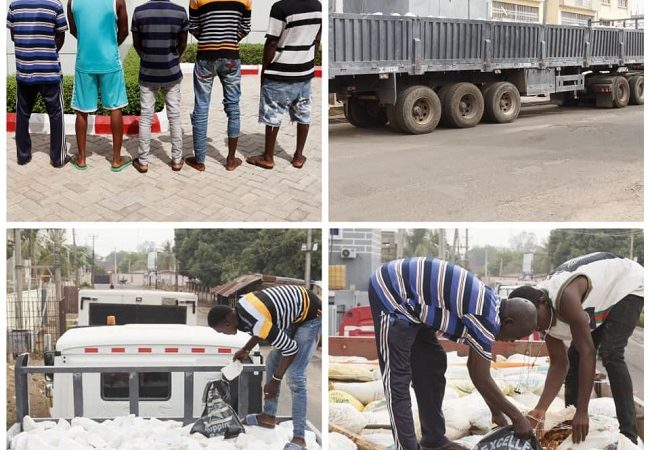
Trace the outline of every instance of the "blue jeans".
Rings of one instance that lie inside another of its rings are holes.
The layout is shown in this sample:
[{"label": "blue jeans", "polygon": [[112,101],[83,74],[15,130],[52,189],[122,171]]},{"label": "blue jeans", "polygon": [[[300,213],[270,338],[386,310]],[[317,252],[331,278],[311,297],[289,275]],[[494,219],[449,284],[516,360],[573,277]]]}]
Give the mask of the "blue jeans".
[{"label": "blue jeans", "polygon": [[[308,365],[312,358],[319,342],[321,330],[321,317],[305,322],[295,329],[295,333],[293,337],[298,346],[298,353],[286,373],[287,382],[292,394],[292,414],[294,433],[294,437],[304,438],[306,425],[307,401],[307,384],[306,375]],[[282,355],[278,350],[274,349],[269,355],[266,362],[266,382],[268,383],[277,369]],[[265,400],[263,411],[266,415],[276,416],[278,406],[279,390],[277,398]]]},{"label": "blue jeans", "polygon": [[197,162],[201,163],[205,162],[208,118],[213,82],[215,77],[219,77],[223,88],[223,100],[224,110],[228,118],[227,134],[229,138],[239,137],[240,131],[240,115],[239,102],[241,94],[240,84],[241,80],[241,65],[239,59],[220,59],[210,60],[196,60],[193,74],[195,103],[191,118],[193,129],[193,139],[195,158]]}]

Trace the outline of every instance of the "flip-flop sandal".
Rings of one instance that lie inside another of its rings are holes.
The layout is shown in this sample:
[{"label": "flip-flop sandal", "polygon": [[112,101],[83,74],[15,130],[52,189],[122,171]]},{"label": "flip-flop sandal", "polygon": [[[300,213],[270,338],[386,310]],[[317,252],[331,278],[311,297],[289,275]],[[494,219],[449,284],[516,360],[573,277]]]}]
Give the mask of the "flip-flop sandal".
[{"label": "flip-flop sandal", "polygon": [[128,157],[124,157],[124,161],[121,165],[117,166],[115,166],[111,165],[111,171],[115,172],[119,172],[130,165],[131,165],[132,161],[130,157],[126,156]]},{"label": "flip-flop sandal", "polygon": [[292,442],[288,442],[283,448],[283,450],[304,450],[306,447],[301,446],[298,444]]},{"label": "flip-flop sandal", "polygon": [[303,156],[302,162],[298,164],[295,164],[292,159],[292,165],[294,168],[301,169],[304,165],[307,159],[307,158]]},{"label": "flip-flop sandal", "polygon": [[225,167],[227,171],[232,171],[239,167],[242,163],[241,159],[237,159],[234,167],[228,167],[226,162],[226,166]]},{"label": "flip-flop sandal", "polygon": [[85,165],[80,165],[77,160],[76,157],[72,157],[74,158],[71,158],[70,162],[74,168],[75,168],[78,170],[87,170],[89,166]]},{"label": "flip-flop sandal", "polygon": [[147,173],[148,169],[148,166],[144,166],[144,165],[140,163],[139,158],[134,158],[136,159],[133,159],[132,163],[135,169],[140,173]]},{"label": "flip-flop sandal", "polygon": [[268,170],[273,169],[274,165],[275,164],[270,164],[270,165],[262,163],[260,158],[261,157],[254,156],[246,158],[246,162],[252,165],[254,165]]},{"label": "flip-flop sandal", "polygon": [[258,426],[264,428],[272,429],[276,427],[275,426],[267,425],[269,424],[262,423],[257,420],[257,415],[255,414],[249,414],[244,418],[243,423],[245,425],[254,426]]}]

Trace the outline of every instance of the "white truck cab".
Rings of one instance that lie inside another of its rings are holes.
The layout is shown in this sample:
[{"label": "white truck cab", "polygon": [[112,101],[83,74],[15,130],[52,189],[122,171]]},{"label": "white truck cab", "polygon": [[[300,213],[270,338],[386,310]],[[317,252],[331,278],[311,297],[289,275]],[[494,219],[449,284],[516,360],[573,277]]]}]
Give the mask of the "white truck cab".
[{"label": "white truck cab", "polygon": [[[247,334],[240,332],[235,335],[220,334],[208,327],[171,324],[128,324],[111,326],[96,326],[70,329],[60,337],[56,344],[56,351],[53,361],[53,366],[88,367],[161,367],[161,372],[141,373],[139,382],[140,414],[145,417],[169,418],[182,417],[185,403],[184,374],[165,372],[162,367],[177,366],[225,366],[232,362],[234,353],[245,345],[249,338]],[[84,373],[82,377],[83,385],[83,409],[85,417],[102,418],[114,417],[129,414],[129,373]],[[72,374],[55,373],[53,377],[51,418],[69,418],[74,416],[73,385]],[[194,418],[201,415],[203,389],[208,382],[220,378],[222,373],[216,372],[195,372],[193,391]],[[250,399],[258,398],[261,403],[261,371],[250,389]],[[253,353],[252,363],[262,363],[257,346]]]},{"label": "white truck cab", "polygon": [[172,323],[190,325],[197,325],[198,303],[197,296],[193,293],[152,290],[112,289],[81,289],[79,293],[78,316],[77,326],[91,326],[106,325],[107,316],[115,316],[115,325],[122,325],[132,323]]}]

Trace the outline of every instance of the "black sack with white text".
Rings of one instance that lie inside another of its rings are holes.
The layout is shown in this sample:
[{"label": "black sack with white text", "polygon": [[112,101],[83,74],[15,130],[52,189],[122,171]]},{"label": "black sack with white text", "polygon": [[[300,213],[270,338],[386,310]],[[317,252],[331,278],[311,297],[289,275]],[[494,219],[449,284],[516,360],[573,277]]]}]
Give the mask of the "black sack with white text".
[{"label": "black sack with white text", "polygon": [[542,450],[542,448],[537,440],[533,435],[528,438],[519,438],[515,436],[513,425],[509,425],[504,427],[498,427],[494,429],[487,434],[474,446],[473,450]]}]

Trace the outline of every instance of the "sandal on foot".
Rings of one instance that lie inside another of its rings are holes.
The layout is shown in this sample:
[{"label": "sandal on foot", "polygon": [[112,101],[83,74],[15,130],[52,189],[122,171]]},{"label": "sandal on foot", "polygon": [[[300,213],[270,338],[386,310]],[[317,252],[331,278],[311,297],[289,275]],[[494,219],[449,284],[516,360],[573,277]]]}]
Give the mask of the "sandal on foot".
[{"label": "sandal on foot", "polygon": [[135,158],[132,162],[133,165],[136,170],[140,173],[147,173],[148,169],[148,165],[143,165],[139,160],[139,158]]},{"label": "sandal on foot", "polygon": [[264,428],[272,429],[275,428],[275,425],[271,425],[258,421],[257,416],[259,415],[255,414],[247,414],[249,415],[245,416],[244,420],[242,421],[244,425],[254,426],[258,426]]},{"label": "sandal on foot", "polygon": [[228,162],[226,162],[225,167],[227,171],[232,171],[239,167],[242,163],[241,159],[237,158],[235,158],[235,162],[234,166],[230,167],[228,166]]},{"label": "sandal on foot", "polygon": [[72,158],[71,158],[70,162],[74,168],[75,168],[78,170],[87,170],[88,166],[86,164],[82,165],[78,163],[76,156]]},{"label": "sandal on foot", "polygon": [[251,156],[247,158],[246,157],[246,162],[252,165],[254,165],[268,170],[273,169],[274,165],[274,163],[270,163],[263,159],[263,156],[259,155],[255,155],[257,156]]},{"label": "sandal on foot", "polygon": [[115,172],[119,172],[130,165],[131,165],[132,161],[130,157],[126,156],[128,157],[124,157],[124,161],[118,166],[113,166],[111,163],[111,171]]},{"label": "sandal on foot", "polygon": [[185,158],[185,163],[191,167],[201,172],[206,170],[205,169],[205,164],[203,163],[197,162],[195,157],[189,157]]},{"label": "sandal on foot", "polygon": [[184,164],[184,162],[181,158],[180,162],[176,163],[172,162],[171,165],[171,169],[174,171],[180,171],[182,168]]},{"label": "sandal on foot", "polygon": [[291,163],[294,168],[301,169],[304,165],[307,159],[305,156],[303,156],[301,162],[297,163],[296,163],[294,158]]}]

